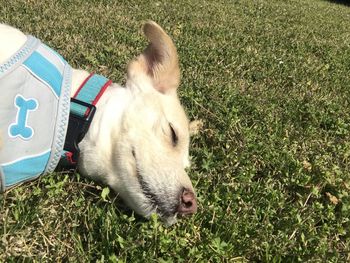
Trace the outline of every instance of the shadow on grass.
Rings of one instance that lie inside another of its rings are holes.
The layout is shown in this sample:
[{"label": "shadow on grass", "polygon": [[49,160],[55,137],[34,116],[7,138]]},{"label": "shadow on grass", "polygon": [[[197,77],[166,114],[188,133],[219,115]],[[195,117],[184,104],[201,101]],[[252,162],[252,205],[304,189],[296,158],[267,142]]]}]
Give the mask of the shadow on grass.
[{"label": "shadow on grass", "polygon": [[329,0],[327,1],[335,4],[341,4],[346,6],[350,6],[350,0]]}]

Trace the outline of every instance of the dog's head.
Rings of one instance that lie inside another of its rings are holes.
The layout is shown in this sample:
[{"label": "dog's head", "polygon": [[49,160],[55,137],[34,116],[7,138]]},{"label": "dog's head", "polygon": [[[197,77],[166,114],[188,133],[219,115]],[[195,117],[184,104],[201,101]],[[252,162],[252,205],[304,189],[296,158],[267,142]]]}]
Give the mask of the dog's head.
[{"label": "dog's head", "polygon": [[123,114],[113,155],[114,166],[118,171],[118,180],[115,184],[109,183],[122,197],[129,206],[139,214],[148,217],[153,213],[160,215],[168,225],[175,222],[177,215],[193,214],[197,208],[195,193],[193,187],[185,169],[189,164],[189,122],[177,94],[177,90],[180,80],[180,73],[176,48],[170,38],[159,25],[153,22],[147,22],[144,26],[143,30],[150,43],[143,53],[131,62],[128,67],[128,74],[126,87],[131,93],[131,99]]}]

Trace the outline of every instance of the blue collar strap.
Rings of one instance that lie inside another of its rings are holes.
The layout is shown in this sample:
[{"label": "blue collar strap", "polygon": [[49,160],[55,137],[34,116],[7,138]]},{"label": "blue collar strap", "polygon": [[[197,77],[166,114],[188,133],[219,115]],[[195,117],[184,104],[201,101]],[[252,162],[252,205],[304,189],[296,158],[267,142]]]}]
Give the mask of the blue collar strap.
[{"label": "blue collar strap", "polygon": [[64,167],[72,168],[76,166],[77,161],[79,157],[79,149],[78,145],[84,137],[88,130],[96,110],[96,105],[106,89],[111,85],[112,81],[100,75],[92,73],[85,80],[71,99],[71,103],[68,127],[65,143],[60,165]]},{"label": "blue collar strap", "polygon": [[[107,87],[111,85],[112,81],[100,75],[92,73],[85,80],[78,89],[73,97],[75,99],[95,106]],[[81,116],[86,116],[88,113],[88,107],[82,105],[77,103],[71,103],[71,113]]]}]

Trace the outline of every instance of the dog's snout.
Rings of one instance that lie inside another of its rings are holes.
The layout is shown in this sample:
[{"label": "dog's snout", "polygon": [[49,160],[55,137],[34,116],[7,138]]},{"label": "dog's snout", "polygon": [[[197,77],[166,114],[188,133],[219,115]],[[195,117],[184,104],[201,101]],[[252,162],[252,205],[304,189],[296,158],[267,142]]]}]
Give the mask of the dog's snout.
[{"label": "dog's snout", "polygon": [[180,215],[187,215],[194,214],[197,210],[197,203],[195,195],[192,191],[185,189],[184,189],[180,197],[180,202],[177,211]]}]

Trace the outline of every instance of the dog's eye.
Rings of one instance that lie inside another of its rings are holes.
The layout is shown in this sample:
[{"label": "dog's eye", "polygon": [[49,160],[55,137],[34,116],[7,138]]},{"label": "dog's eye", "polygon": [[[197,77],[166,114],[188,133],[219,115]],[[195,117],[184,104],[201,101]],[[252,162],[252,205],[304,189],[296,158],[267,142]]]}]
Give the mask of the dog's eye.
[{"label": "dog's eye", "polygon": [[176,146],[178,142],[178,137],[176,133],[174,128],[173,127],[171,123],[169,123],[169,125],[171,132],[171,137],[173,146]]}]

